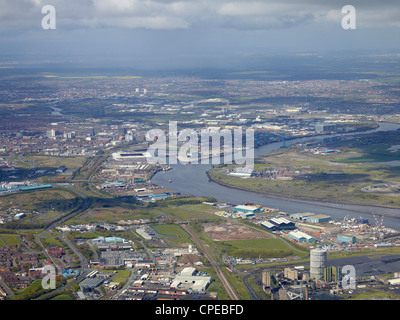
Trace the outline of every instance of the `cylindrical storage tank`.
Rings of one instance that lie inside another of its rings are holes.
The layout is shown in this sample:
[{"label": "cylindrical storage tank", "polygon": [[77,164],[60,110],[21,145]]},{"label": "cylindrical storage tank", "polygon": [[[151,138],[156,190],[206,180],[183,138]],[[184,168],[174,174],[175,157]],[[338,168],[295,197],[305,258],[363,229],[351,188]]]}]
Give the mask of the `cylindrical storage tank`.
[{"label": "cylindrical storage tank", "polygon": [[327,257],[327,253],[325,250],[319,249],[314,249],[310,251],[310,278],[313,279],[318,280],[322,280],[324,276],[324,268],[326,267]]}]

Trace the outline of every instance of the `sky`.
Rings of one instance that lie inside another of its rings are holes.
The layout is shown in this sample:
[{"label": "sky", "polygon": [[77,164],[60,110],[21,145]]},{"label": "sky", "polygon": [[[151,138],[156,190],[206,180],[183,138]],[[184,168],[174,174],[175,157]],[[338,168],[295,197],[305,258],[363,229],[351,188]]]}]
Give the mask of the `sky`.
[{"label": "sky", "polygon": [[[208,66],[233,63],[239,58],[248,59],[255,56],[274,54],[307,53],[322,53],[334,51],[361,51],[398,52],[400,48],[400,4],[398,0],[371,1],[367,0],[342,1],[338,0],[264,0],[0,0],[0,63],[4,64],[14,61],[67,61],[77,63],[105,63],[129,61],[136,66]],[[42,20],[46,15],[41,12],[44,5],[52,5],[56,11],[56,29],[42,29]],[[350,4],[355,8],[356,29],[346,30],[342,28],[342,19],[346,16],[341,9]]]}]

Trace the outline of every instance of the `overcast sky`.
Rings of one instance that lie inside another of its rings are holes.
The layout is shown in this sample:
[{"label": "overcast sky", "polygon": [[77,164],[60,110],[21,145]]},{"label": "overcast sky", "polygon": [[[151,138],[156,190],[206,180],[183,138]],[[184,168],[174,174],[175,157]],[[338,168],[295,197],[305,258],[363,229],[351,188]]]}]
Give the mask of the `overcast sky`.
[{"label": "overcast sky", "polygon": [[[17,59],[42,59],[96,60],[129,59],[143,65],[168,63],[179,66],[180,63],[206,64],[212,61],[222,61],[231,57],[278,53],[307,53],[354,50],[376,51],[391,51],[400,49],[400,0],[373,1],[369,0],[346,1],[330,0],[180,0],[0,0],[0,56]],[[342,28],[342,7],[349,4],[356,8],[356,30],[346,30]],[[43,5],[52,5],[56,10],[56,30],[42,30],[42,20],[45,15],[41,12]]]}]

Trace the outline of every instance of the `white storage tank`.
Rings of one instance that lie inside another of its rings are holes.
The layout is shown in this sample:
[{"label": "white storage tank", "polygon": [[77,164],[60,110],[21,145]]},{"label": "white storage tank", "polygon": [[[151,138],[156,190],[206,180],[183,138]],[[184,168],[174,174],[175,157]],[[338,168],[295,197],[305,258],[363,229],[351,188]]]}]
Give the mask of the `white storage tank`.
[{"label": "white storage tank", "polygon": [[313,279],[318,280],[322,280],[324,276],[324,268],[326,267],[327,259],[327,252],[322,249],[318,248],[310,251],[310,278]]}]

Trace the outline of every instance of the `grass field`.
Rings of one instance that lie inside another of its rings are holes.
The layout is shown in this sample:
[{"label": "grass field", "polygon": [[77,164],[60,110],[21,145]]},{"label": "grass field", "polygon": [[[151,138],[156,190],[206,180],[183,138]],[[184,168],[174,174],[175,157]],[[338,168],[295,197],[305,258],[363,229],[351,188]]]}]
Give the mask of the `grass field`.
[{"label": "grass field", "polygon": [[358,153],[357,155],[338,160],[338,162],[347,163],[357,163],[376,162],[380,162],[393,161],[400,160],[400,154],[399,150],[395,150],[389,149],[394,145],[400,143],[400,141],[395,140],[391,143],[376,143],[368,145],[363,145],[356,148],[352,148],[351,150]]},{"label": "grass field", "polygon": [[121,287],[124,284],[130,276],[131,272],[130,270],[104,270],[101,272],[110,273],[115,273],[111,280],[109,281],[114,282],[119,282]]},{"label": "grass field", "polygon": [[87,159],[87,157],[62,157],[42,155],[31,155],[26,158],[34,162],[38,167],[43,168],[58,168],[63,165],[67,167],[69,169],[75,169],[80,167]]},{"label": "grass field", "polygon": [[45,247],[52,246],[52,245],[56,245],[62,247],[66,245],[61,241],[58,239],[54,237],[49,237],[47,238],[42,238],[41,241]]},{"label": "grass field", "polygon": [[60,295],[59,295],[49,300],[75,300],[71,295],[67,294],[62,294]]},{"label": "grass field", "polygon": [[72,206],[76,205],[76,196],[72,193],[63,189],[53,188],[51,189],[30,191],[7,195],[1,196],[0,210],[7,210],[11,208],[18,208],[22,210],[35,210],[50,209],[54,210],[63,211],[67,209]]},{"label": "grass field", "polygon": [[12,246],[21,245],[21,241],[19,240],[18,235],[12,234],[0,234],[0,247],[8,246]]},{"label": "grass field", "polygon": [[216,292],[219,300],[230,300],[229,296],[226,292],[217,275],[216,274],[215,270],[211,267],[204,267],[200,270],[206,272],[211,276],[213,280],[207,289],[208,293],[212,292]]},{"label": "grass field", "polygon": [[74,218],[67,223],[72,223],[76,224],[81,223],[88,223],[103,222],[114,223],[123,220],[148,219],[156,218],[155,217],[161,214],[153,209],[142,208],[136,209],[115,205],[105,206],[101,206],[93,207],[86,212],[78,218]]},{"label": "grass field", "polygon": [[211,208],[210,206],[203,205],[197,204],[192,205],[184,205],[177,207],[161,208],[159,209],[175,217],[176,219],[184,221],[205,220],[218,220],[219,218],[213,213],[217,210]]},{"label": "grass field", "polygon": [[186,244],[193,244],[192,240],[190,239],[190,235],[178,225],[172,224],[163,224],[161,225],[152,225],[152,226],[157,233],[161,235],[168,244],[172,246],[180,246]]}]

